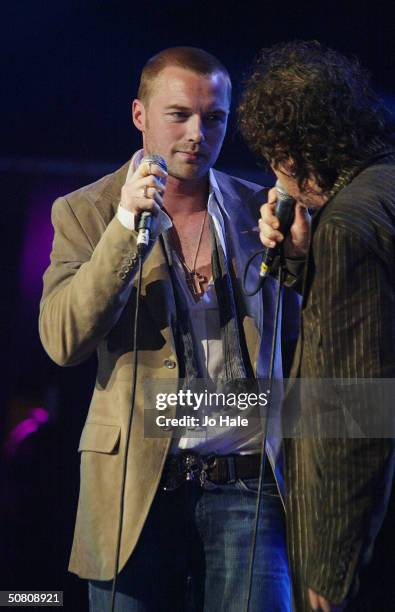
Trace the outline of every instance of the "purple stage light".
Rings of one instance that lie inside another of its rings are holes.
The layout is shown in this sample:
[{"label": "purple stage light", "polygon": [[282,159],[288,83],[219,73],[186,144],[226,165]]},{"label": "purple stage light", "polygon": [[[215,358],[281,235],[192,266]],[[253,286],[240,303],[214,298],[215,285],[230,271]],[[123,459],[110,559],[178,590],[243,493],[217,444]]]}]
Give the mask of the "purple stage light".
[{"label": "purple stage light", "polygon": [[11,430],[7,438],[4,449],[5,456],[9,458],[13,457],[17,452],[20,445],[26,438],[37,431],[40,427],[48,421],[49,416],[47,410],[40,407],[36,407],[29,410],[29,416],[22,421]]}]

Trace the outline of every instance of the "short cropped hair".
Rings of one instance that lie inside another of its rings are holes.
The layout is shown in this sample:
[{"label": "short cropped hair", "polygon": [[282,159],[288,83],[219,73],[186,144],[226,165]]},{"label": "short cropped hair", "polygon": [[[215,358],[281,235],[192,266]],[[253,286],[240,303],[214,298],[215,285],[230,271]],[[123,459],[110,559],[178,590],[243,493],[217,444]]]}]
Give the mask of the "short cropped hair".
[{"label": "short cropped hair", "polygon": [[370,87],[368,75],[356,59],[349,59],[315,41],[295,41],[276,45],[262,50],[246,83],[246,87],[238,109],[240,131],[250,148],[274,167],[291,158],[294,163],[292,170],[301,188],[309,176],[314,175],[319,186],[326,192],[330,191],[340,173],[364,161],[369,155],[372,143],[394,141],[394,123],[381,101]]},{"label": "short cropped hair", "polygon": [[227,81],[229,101],[231,97],[231,81],[229,73],[222,63],[213,55],[199,48],[191,47],[173,47],[163,50],[149,59],[145,65],[142,71],[138,93],[138,97],[144,104],[148,104],[150,96],[152,93],[156,79],[163,70],[169,66],[177,66],[205,76],[211,75],[215,73],[220,73],[224,75]]}]

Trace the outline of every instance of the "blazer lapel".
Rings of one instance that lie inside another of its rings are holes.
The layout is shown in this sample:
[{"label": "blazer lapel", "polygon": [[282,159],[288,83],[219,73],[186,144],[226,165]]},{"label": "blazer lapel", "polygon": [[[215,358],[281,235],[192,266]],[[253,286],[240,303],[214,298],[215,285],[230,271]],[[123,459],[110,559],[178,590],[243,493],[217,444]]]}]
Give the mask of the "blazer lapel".
[{"label": "blazer lapel", "polygon": [[[174,335],[173,331],[175,327],[176,315],[176,306],[173,287],[170,274],[169,267],[161,241],[158,238],[151,252],[144,262],[143,266],[142,281],[142,295],[145,299],[144,303],[149,310],[151,317],[154,319],[166,341],[171,343],[174,348]],[[134,282],[137,287],[137,277]]]}]

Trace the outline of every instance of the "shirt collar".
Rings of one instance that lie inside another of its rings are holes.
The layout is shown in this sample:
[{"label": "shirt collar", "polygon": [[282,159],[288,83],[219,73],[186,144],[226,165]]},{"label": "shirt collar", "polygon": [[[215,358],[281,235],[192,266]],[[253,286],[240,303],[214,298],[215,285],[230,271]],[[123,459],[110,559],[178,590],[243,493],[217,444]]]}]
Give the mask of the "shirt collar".
[{"label": "shirt collar", "polygon": [[215,173],[212,168],[209,171],[209,198],[211,197],[210,196],[214,195],[219,205],[224,209],[224,201],[223,196],[219,188],[217,180],[215,176]]}]

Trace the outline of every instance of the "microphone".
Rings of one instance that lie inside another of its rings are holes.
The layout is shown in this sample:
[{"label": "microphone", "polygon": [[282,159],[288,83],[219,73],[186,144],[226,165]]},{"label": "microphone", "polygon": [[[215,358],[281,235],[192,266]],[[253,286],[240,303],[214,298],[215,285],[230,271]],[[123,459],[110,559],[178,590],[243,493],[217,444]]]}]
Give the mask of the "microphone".
[{"label": "microphone", "polygon": [[[140,215],[137,227],[138,234],[137,239],[137,251],[139,255],[143,255],[148,246],[150,238],[152,221],[152,213],[148,211],[143,211]],[[148,163],[149,167],[153,164],[157,165],[167,172],[167,165],[165,159],[159,155],[153,154],[148,154],[143,157],[139,165]],[[159,182],[164,186],[166,181],[160,177],[156,177]],[[151,175],[151,167],[149,172]]]},{"label": "microphone", "polygon": [[[275,208],[275,215],[279,221],[279,231],[286,237],[288,234],[294,218],[294,213],[296,200],[289,195],[281,184],[278,179],[275,185],[277,193],[277,202]],[[279,250],[279,243],[276,246],[271,248],[267,247],[264,252],[261,263],[259,277],[263,280],[268,275],[271,266]]]}]

